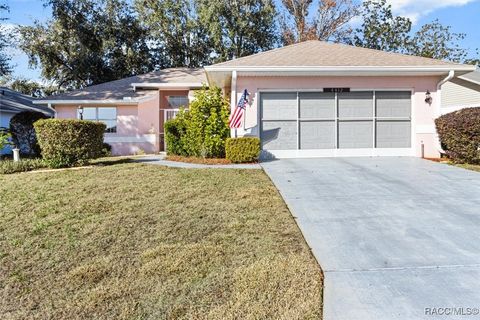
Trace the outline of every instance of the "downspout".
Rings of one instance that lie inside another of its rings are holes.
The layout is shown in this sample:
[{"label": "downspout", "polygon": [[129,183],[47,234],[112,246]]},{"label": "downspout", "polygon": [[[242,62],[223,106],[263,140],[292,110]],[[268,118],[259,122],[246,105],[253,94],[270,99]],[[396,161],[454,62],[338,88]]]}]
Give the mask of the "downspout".
[{"label": "downspout", "polygon": [[[237,99],[236,95],[237,77],[237,72],[235,69],[233,72],[232,70],[231,89],[231,104],[230,109],[232,114],[234,110],[237,102],[236,99]],[[236,138],[237,136],[237,129],[231,129],[231,137]]]},{"label": "downspout", "polygon": [[[437,86],[438,104],[437,111],[435,115],[435,119],[441,115],[441,89],[442,85],[454,78],[455,74],[454,70],[450,70],[447,76],[439,82],[438,82]],[[435,127],[435,134],[436,148],[440,153],[441,154],[445,154],[445,151],[441,146],[440,140],[437,132]]]},{"label": "downspout", "polygon": [[57,112],[55,108],[53,108],[51,103],[48,103],[47,107],[53,111],[54,113],[54,118],[57,118]]}]

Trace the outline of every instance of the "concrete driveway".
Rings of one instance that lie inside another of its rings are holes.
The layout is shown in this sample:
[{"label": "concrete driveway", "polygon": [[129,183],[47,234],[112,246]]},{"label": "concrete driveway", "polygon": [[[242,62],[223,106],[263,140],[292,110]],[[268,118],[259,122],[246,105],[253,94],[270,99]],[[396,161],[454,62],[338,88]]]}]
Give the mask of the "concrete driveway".
[{"label": "concrete driveway", "polygon": [[[325,274],[324,320],[413,319],[480,319],[480,315],[454,316],[453,312],[476,313],[480,307],[480,173],[415,158],[345,158],[289,159],[266,162],[262,165],[284,198]],[[438,315],[438,313],[452,313],[449,315]]]}]

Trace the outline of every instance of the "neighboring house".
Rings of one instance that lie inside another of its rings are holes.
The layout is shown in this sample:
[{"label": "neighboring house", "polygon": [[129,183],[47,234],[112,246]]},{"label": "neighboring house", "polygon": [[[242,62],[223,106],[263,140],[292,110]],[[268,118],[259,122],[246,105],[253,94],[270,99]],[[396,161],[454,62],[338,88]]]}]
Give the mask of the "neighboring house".
[{"label": "neighboring house", "polygon": [[446,83],[442,87],[442,94],[441,113],[443,114],[469,107],[480,107],[480,71],[476,71],[458,76]]},{"label": "neighboring house", "polygon": [[318,41],[308,41],[198,69],[169,69],[89,87],[83,90],[52,97],[35,102],[54,107],[59,118],[76,118],[82,107],[84,117],[106,122],[110,129],[106,134],[106,142],[112,144],[114,154],[128,154],[140,149],[149,152],[156,152],[162,149],[163,121],[174,115],[179,105],[183,105],[202,84],[215,85],[222,88],[234,108],[243,90],[247,89],[250,95],[243,128],[232,132],[232,136],[254,135],[260,138],[264,156],[287,157],[350,156],[420,156],[439,157],[439,145],[433,120],[440,115],[442,85],[447,81],[475,70],[473,66]]},{"label": "neighboring house", "polygon": [[[54,117],[54,111],[45,106],[33,104],[32,101],[35,99],[30,96],[23,94],[5,87],[0,87],[0,128],[9,128],[10,120],[14,115],[20,112],[25,111],[34,111],[43,113],[50,117]],[[7,154],[11,152],[11,147],[7,147],[1,150],[0,149],[0,154]]]}]

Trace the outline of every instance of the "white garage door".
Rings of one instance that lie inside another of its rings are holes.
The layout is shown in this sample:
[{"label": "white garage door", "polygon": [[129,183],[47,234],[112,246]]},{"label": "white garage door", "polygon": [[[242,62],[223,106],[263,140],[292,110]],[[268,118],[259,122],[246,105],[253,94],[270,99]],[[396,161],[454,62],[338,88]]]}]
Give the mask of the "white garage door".
[{"label": "white garage door", "polygon": [[376,154],[411,155],[411,91],[356,91],[339,93],[319,92],[275,92],[261,93],[260,97],[261,111],[261,128],[260,135],[262,142],[262,149],[278,156],[323,155],[327,156],[344,155],[371,155]]}]

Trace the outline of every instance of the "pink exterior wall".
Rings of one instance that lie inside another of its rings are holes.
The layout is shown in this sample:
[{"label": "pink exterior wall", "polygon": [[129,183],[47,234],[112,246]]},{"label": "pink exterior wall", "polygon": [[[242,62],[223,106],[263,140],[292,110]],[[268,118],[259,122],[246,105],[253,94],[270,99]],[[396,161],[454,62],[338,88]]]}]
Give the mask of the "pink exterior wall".
[{"label": "pink exterior wall", "polygon": [[[421,155],[421,143],[423,142],[425,146],[425,157],[438,157],[437,142],[435,135],[434,119],[437,117],[440,99],[436,91],[436,85],[440,81],[440,77],[428,76],[420,76],[414,77],[410,76],[380,77],[310,77],[306,76],[286,77],[250,77],[238,76],[236,90],[237,94],[237,102],[240,97],[241,92],[246,89],[250,92],[251,106],[247,111],[246,119],[247,127],[255,127],[246,132],[239,132],[240,135],[247,133],[258,135],[258,109],[259,105],[258,100],[259,92],[263,90],[295,90],[316,89],[321,90],[325,87],[348,87],[354,89],[376,90],[385,89],[394,89],[413,90],[412,105],[412,123],[414,138],[413,146],[417,157]],[[432,105],[425,103],[425,95],[427,90],[430,90],[433,100]]]},{"label": "pink exterior wall", "polygon": [[[159,94],[151,99],[143,102],[141,102],[137,105],[101,105],[102,106],[113,106],[117,108],[117,133],[105,133],[105,142],[112,145],[112,155],[125,155],[134,154],[140,152],[151,153],[155,153],[159,151]],[[57,118],[68,119],[73,119],[77,118],[77,109],[78,105],[57,105],[55,108]],[[98,107],[99,105],[82,105],[85,107]]]}]

